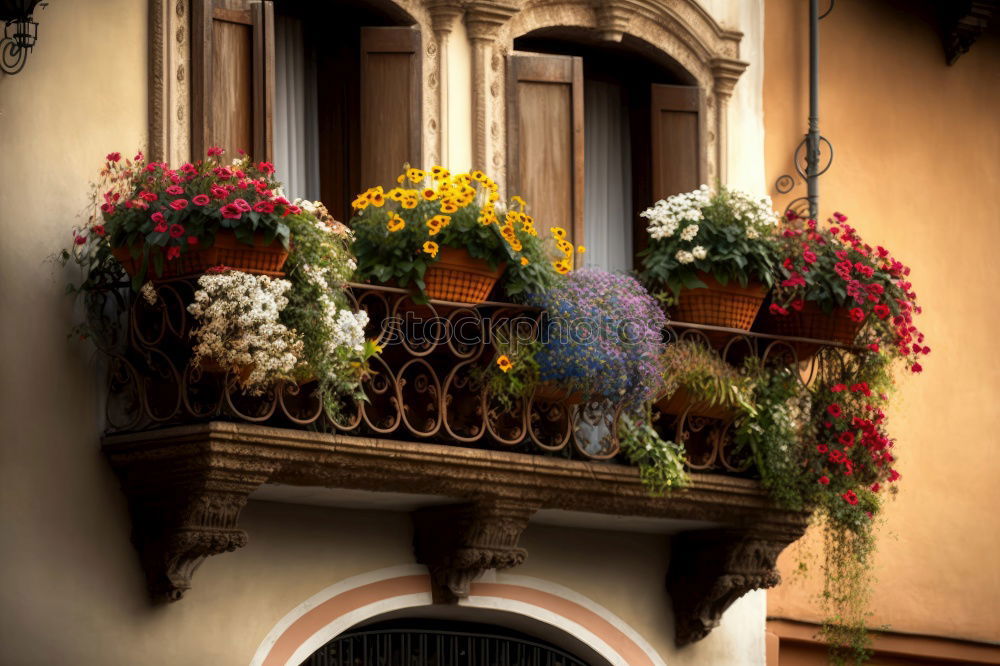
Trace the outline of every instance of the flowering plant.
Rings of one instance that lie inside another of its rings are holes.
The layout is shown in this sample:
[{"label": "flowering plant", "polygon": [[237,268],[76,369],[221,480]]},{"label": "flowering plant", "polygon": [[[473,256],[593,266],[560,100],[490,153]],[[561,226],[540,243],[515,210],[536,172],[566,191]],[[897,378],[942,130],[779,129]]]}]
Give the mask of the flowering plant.
[{"label": "flowering plant", "polygon": [[541,382],[552,381],[574,393],[635,404],[650,399],[661,390],[662,381],[657,360],[663,351],[662,332],[666,319],[656,302],[634,278],[594,269],[583,269],[572,272],[563,283],[550,291],[536,296],[534,303],[546,309],[546,325],[543,330],[543,348],[537,355]]},{"label": "flowering plant", "polygon": [[707,287],[697,273],[708,273],[723,285],[734,279],[744,287],[752,280],[771,286],[774,262],[772,238],[777,219],[769,197],[755,198],[741,191],[722,188],[715,192],[703,184],[699,189],[660,200],[639,215],[649,221],[647,229],[651,240],[647,248],[640,253],[643,264],[642,277],[647,284],[668,286],[675,299],[685,289]]},{"label": "flowering plant", "polygon": [[245,155],[229,164],[222,164],[222,149],[210,148],[207,159],[185,164],[174,170],[164,162],[147,162],[141,152],[132,160],[123,159],[117,151],[108,155],[94,194],[94,203],[101,212],[88,227],[77,231],[75,242],[82,245],[92,236],[106,239],[112,248],[128,248],[133,259],[141,259],[141,269],[132,281],[136,289],[145,280],[150,264],[156,276],[162,275],[164,261],[173,261],[188,251],[210,247],[220,229],[230,229],[241,242],[253,244],[255,234],[260,234],[263,244],[269,245],[276,240],[288,248],[290,235],[286,217],[301,213],[301,208],[279,195],[273,165],[267,162],[255,163]]},{"label": "flowering plant", "polygon": [[742,372],[725,361],[715,350],[694,340],[683,339],[667,345],[659,360],[663,379],[663,394],[666,399],[683,389],[689,399],[706,406],[720,406],[751,414],[755,412],[752,402],[754,380],[750,373]]},{"label": "flowering plant", "polygon": [[[497,184],[481,171],[453,174],[443,167],[435,166],[429,172],[411,167],[397,178],[397,186],[385,191],[382,186],[376,186],[359,195],[352,204],[357,213],[350,222],[356,236],[353,249],[358,261],[358,277],[383,282],[394,280],[401,286],[413,284],[424,297],[424,275],[443,247],[465,248],[473,258],[485,260],[497,271],[506,266],[505,290],[509,296],[518,297],[546,290],[555,284],[560,275],[572,270],[572,248],[561,229],[554,230],[561,253],[540,237],[532,217],[524,212],[525,201],[514,196],[510,210],[500,205]],[[568,255],[562,245],[570,245]]]},{"label": "flowering plant", "polygon": [[873,247],[864,242],[842,213],[835,213],[825,226],[818,225],[815,220],[802,220],[791,210],[787,215],[788,224],[781,234],[779,252],[782,259],[778,270],[781,277],[769,312],[779,316],[788,316],[790,312],[802,310],[806,302],[813,302],[829,314],[836,308],[848,308],[850,317],[862,326],[861,330],[865,343],[874,351],[882,350],[904,360],[912,372],[922,371],[919,359],[931,351],[924,343],[924,335],[914,326],[914,316],[921,312],[909,278],[910,269],[895,258],[882,246]]}]

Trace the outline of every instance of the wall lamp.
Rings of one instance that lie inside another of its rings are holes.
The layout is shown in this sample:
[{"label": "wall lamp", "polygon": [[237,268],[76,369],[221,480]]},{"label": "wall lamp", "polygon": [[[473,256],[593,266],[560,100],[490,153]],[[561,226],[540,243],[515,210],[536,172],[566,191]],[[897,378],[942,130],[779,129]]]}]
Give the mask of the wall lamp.
[{"label": "wall lamp", "polygon": [[45,7],[48,3],[41,0],[0,0],[0,21],[4,22],[3,36],[0,40],[0,70],[11,75],[18,73],[23,69],[28,56],[37,41],[38,29],[38,23],[33,20],[32,14],[37,7]]}]

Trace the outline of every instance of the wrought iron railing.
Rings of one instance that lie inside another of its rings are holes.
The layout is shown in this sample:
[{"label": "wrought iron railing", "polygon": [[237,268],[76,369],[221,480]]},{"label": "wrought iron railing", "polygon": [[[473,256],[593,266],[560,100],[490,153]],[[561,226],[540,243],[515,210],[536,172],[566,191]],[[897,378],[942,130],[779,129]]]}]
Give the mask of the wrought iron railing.
[{"label": "wrought iron railing", "polygon": [[[587,460],[613,460],[620,456],[617,432],[621,406],[602,399],[573,405],[561,399],[531,397],[504,407],[486,389],[480,373],[493,362],[498,335],[535,335],[543,315],[537,308],[490,301],[476,306],[437,301],[418,306],[405,289],[355,284],[350,294],[355,305],[369,312],[368,335],[383,344],[383,352],[371,362],[374,371],[362,385],[367,400],[345,403],[335,419],[326,413],[311,384],[280,383],[261,395],[244,395],[235,376],[214,372],[193,362],[191,332],[196,323],[186,310],[196,286],[193,282],[177,281],[158,285],[155,305],[131,294],[116,325],[120,334],[109,347],[109,388],[106,415],[109,434],[215,420],[226,420],[367,436],[554,455]],[[748,355],[794,367],[804,384],[814,380],[823,361],[843,359],[853,351],[836,343],[672,322],[665,331],[668,340],[700,339],[737,366]],[[747,474],[751,460],[732,444],[732,423],[683,413],[659,416],[656,425],[666,437],[686,443],[691,469]]]}]

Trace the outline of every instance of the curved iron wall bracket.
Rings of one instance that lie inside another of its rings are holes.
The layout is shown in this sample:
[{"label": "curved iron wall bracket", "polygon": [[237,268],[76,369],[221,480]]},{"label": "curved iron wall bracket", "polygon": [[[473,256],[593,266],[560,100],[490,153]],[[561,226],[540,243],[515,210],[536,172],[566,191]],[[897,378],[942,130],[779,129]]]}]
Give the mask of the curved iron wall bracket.
[{"label": "curved iron wall bracket", "polygon": [[9,75],[18,74],[25,66],[28,54],[32,51],[38,37],[38,22],[33,19],[33,12],[36,7],[45,7],[48,3],[35,0],[28,0],[24,2],[15,2],[11,7],[9,2],[0,6],[0,21],[4,21],[4,29],[3,36],[0,40],[0,70]]}]

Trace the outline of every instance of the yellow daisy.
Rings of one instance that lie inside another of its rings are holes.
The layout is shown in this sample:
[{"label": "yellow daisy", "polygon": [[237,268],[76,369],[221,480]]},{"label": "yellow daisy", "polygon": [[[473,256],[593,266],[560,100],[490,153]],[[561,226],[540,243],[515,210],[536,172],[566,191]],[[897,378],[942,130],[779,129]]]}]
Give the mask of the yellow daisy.
[{"label": "yellow daisy", "polygon": [[387,227],[390,232],[396,232],[405,228],[405,221],[400,216],[396,214],[392,214],[388,220]]},{"label": "yellow daisy", "polygon": [[409,168],[406,173],[407,178],[413,183],[418,183],[422,181],[426,176],[426,174],[423,170],[414,168]]},{"label": "yellow daisy", "polygon": [[513,366],[512,362],[507,355],[501,355],[497,360],[497,364],[501,371],[507,373]]},{"label": "yellow daisy", "polygon": [[522,266],[526,266],[530,263],[527,257],[522,256],[520,260],[520,262]]},{"label": "yellow daisy", "polygon": [[549,229],[551,233],[556,239],[564,239],[566,235],[566,231],[559,227],[553,227]]},{"label": "yellow daisy", "polygon": [[438,244],[432,241],[426,241],[422,247],[424,252],[428,254],[433,258],[438,254],[439,248]]}]

